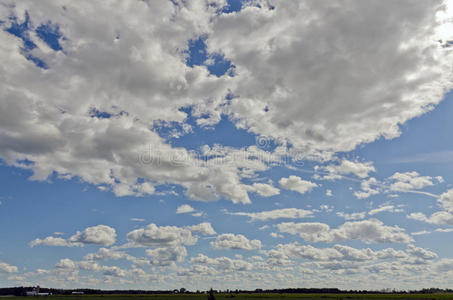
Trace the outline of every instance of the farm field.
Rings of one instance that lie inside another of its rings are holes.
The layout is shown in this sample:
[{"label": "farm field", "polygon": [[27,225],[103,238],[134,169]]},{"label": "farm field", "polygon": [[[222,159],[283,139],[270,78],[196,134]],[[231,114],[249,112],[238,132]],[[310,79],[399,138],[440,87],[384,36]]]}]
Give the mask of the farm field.
[{"label": "farm field", "polygon": [[[215,296],[217,300],[229,299],[246,300],[251,299],[255,300],[266,299],[283,299],[294,300],[301,299],[305,300],[330,299],[350,299],[354,300],[369,299],[379,299],[398,300],[407,299],[430,300],[453,299],[453,293],[440,293],[436,294],[238,294],[233,296],[229,294],[216,294]],[[207,295],[203,294],[189,294],[181,295],[176,294],[172,295],[164,294],[158,294],[154,295],[90,295],[62,296],[58,295],[54,296],[39,297],[40,300],[105,300],[109,299],[116,300],[175,300],[179,299],[192,300],[203,300],[207,299]],[[14,297],[15,300],[31,300],[30,297]]]}]

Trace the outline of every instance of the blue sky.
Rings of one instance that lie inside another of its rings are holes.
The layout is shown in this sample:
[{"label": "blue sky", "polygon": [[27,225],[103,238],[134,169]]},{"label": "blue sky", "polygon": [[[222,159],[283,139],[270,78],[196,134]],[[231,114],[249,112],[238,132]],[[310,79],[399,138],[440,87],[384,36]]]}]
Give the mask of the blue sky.
[{"label": "blue sky", "polygon": [[369,2],[375,8],[371,11],[355,0],[346,8],[331,4],[261,1],[166,1],[119,3],[107,1],[103,7],[84,1],[57,6],[53,1],[13,3],[0,1],[1,84],[0,93],[0,286],[33,285],[70,288],[74,287],[164,289],[185,287],[191,290],[213,288],[314,287],[331,286],[348,289],[414,288],[452,285],[449,276],[437,276],[453,271],[450,239],[453,234],[453,152],[451,74],[451,10],[449,4],[409,2],[411,9],[395,3]]}]

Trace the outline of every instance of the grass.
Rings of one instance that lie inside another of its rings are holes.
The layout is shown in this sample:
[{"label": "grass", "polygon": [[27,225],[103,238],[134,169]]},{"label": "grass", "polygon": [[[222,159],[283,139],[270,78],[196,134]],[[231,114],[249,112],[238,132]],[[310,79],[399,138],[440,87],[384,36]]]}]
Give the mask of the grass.
[{"label": "grass", "polygon": [[[242,300],[279,299],[298,300],[296,299],[307,300],[340,299],[344,300],[349,299],[353,300],[368,299],[375,299],[398,300],[408,299],[427,300],[432,300],[453,299],[453,294],[445,293],[436,293],[434,294],[351,294],[240,294],[236,295],[224,294],[215,294],[216,300]],[[105,300],[109,299],[116,300],[176,300],[180,299],[185,300],[206,300],[208,295],[202,294],[186,294],[182,295],[174,294],[157,294],[155,295],[85,295],[63,296],[58,295],[54,296],[45,296],[37,297],[41,300]],[[36,297],[14,297],[14,300],[29,300],[36,299]]]}]

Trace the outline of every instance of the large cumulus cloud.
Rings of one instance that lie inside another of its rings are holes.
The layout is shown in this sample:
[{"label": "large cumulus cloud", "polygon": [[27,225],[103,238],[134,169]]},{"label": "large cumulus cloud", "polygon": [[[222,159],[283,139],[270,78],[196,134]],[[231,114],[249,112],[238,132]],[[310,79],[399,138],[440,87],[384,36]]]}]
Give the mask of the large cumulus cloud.
[{"label": "large cumulus cloud", "polygon": [[[218,13],[226,1],[142,1],[124,2],[111,0],[100,4],[90,1],[23,1],[0,6],[0,73],[0,156],[7,164],[33,169],[33,179],[43,180],[54,174],[66,178],[77,176],[84,181],[113,190],[117,196],[154,194],[156,184],[181,184],[190,198],[207,201],[225,198],[237,203],[251,203],[248,193],[255,191],[264,196],[277,195],[278,190],[269,186],[248,186],[241,180],[267,168],[262,162],[236,161],[232,165],[222,167],[200,161],[185,149],[171,147],[157,132],[160,125],[179,124],[183,133],[191,130],[184,107],[191,107],[199,125],[214,125],[224,113],[239,127],[293,145],[308,155],[321,154],[326,157],[335,152],[351,150],[361,143],[370,142],[381,136],[389,138],[398,136],[400,124],[429,110],[440,101],[451,83],[451,51],[445,46],[451,31],[441,30],[449,15],[442,16],[442,1],[401,1],[390,3],[379,1],[345,1],[334,3],[294,0],[281,2],[253,1],[238,13]],[[205,66],[188,66],[186,62],[189,40],[205,37],[208,53],[220,53],[235,66],[235,76],[212,76]],[[48,69],[39,68],[23,54],[23,40],[5,31],[15,22],[24,23],[29,15],[29,38],[36,46],[29,54],[45,63]],[[38,38],[34,30],[43,24],[50,24],[61,33],[60,50],[55,51]]]}]

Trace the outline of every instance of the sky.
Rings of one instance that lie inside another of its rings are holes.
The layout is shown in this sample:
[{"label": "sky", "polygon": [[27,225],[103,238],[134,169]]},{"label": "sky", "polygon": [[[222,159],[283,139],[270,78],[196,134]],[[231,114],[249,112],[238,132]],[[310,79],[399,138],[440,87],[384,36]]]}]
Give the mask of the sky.
[{"label": "sky", "polygon": [[148,1],[0,1],[0,287],[37,285],[60,288],[145,289],[149,290],[183,288],[190,290],[307,287],[335,287],[343,289],[419,289],[425,287],[451,288],[453,281],[453,118],[453,47],[453,4],[448,1],[379,1],[375,0],[321,1],[158,0]]}]

